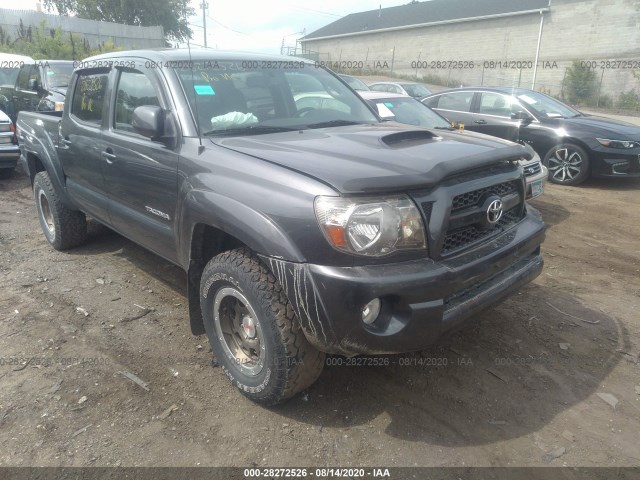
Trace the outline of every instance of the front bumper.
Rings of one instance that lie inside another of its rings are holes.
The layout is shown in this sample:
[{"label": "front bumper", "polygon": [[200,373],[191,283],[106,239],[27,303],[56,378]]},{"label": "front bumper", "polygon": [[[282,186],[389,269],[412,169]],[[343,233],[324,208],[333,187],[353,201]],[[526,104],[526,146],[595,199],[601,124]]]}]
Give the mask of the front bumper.
[{"label": "front bumper", "polygon": [[601,147],[593,149],[590,155],[592,163],[592,175],[596,177],[631,177],[635,178],[640,177],[640,149],[636,148],[628,151]]},{"label": "front bumper", "polygon": [[534,197],[532,191],[532,185],[537,182],[541,181],[543,189],[546,184],[548,176],[548,171],[547,166],[541,165],[541,171],[533,176],[525,177],[526,183],[526,199],[528,200]]},{"label": "front bumper", "polygon": [[[436,262],[429,258],[409,262],[355,267],[334,267],[294,263],[268,257],[262,257],[283,286],[295,310],[306,337],[315,346],[322,351],[346,355],[399,353],[424,349],[445,332],[460,325],[484,309],[501,301],[540,274],[543,266],[540,247],[545,235],[545,226],[530,206],[530,213],[514,227],[488,242],[453,258]],[[381,313],[373,325],[365,325],[361,320],[363,306],[375,298],[380,298],[382,302]]]}]

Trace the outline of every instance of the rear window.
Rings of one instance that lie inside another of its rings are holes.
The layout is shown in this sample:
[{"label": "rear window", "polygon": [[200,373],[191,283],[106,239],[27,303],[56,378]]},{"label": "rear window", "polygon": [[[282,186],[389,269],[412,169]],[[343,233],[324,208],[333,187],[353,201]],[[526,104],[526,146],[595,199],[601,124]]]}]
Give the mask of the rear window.
[{"label": "rear window", "polygon": [[73,96],[71,110],[71,115],[84,122],[100,125],[102,121],[102,116],[105,100],[105,95],[107,84],[108,70],[103,71],[89,70],[79,73]]}]

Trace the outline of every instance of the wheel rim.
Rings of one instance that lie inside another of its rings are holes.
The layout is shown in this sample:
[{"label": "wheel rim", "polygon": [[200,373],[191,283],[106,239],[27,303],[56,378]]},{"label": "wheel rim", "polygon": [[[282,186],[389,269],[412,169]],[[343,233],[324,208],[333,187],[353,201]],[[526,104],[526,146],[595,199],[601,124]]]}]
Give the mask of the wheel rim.
[{"label": "wheel rim", "polygon": [[55,237],[55,228],[54,221],[50,206],[47,198],[43,191],[39,191],[39,201],[41,216],[45,226],[49,233],[52,238]]},{"label": "wheel rim", "polygon": [[555,149],[553,154],[549,159],[549,163],[548,167],[552,178],[560,183],[573,180],[581,173],[583,163],[583,159],[578,151],[567,147]]},{"label": "wheel rim", "polygon": [[224,352],[232,363],[243,373],[250,376],[256,376],[262,371],[265,361],[265,343],[258,318],[253,308],[244,295],[236,289],[231,287],[225,287],[218,291],[214,299],[214,319],[216,334]]}]

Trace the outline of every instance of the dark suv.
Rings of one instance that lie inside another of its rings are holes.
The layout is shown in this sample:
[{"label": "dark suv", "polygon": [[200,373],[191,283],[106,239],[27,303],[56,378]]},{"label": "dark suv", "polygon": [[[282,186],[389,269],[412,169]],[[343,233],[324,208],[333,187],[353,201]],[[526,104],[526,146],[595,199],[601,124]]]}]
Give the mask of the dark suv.
[{"label": "dark suv", "polygon": [[549,181],[566,185],[577,185],[587,179],[590,175],[604,177],[640,177],[640,127],[635,125],[602,117],[584,114],[551,97],[532,90],[516,88],[469,87],[441,92],[425,98],[423,102],[451,121],[463,123],[466,129],[528,144],[538,153],[549,170]]}]

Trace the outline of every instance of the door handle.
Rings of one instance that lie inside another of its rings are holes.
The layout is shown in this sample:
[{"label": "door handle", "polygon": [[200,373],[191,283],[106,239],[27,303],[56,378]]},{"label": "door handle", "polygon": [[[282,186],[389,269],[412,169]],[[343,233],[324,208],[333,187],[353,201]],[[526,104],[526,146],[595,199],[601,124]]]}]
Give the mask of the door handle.
[{"label": "door handle", "polygon": [[118,157],[114,154],[113,154],[111,149],[110,148],[105,151],[102,152],[102,156],[106,161],[110,165],[114,163],[114,160]]},{"label": "door handle", "polygon": [[58,148],[63,149],[69,149],[69,148],[72,143],[69,139],[68,141],[68,137],[64,137],[60,139],[58,146]]},{"label": "door handle", "polygon": [[477,124],[484,125],[488,123],[484,120],[475,120],[474,123]]}]

